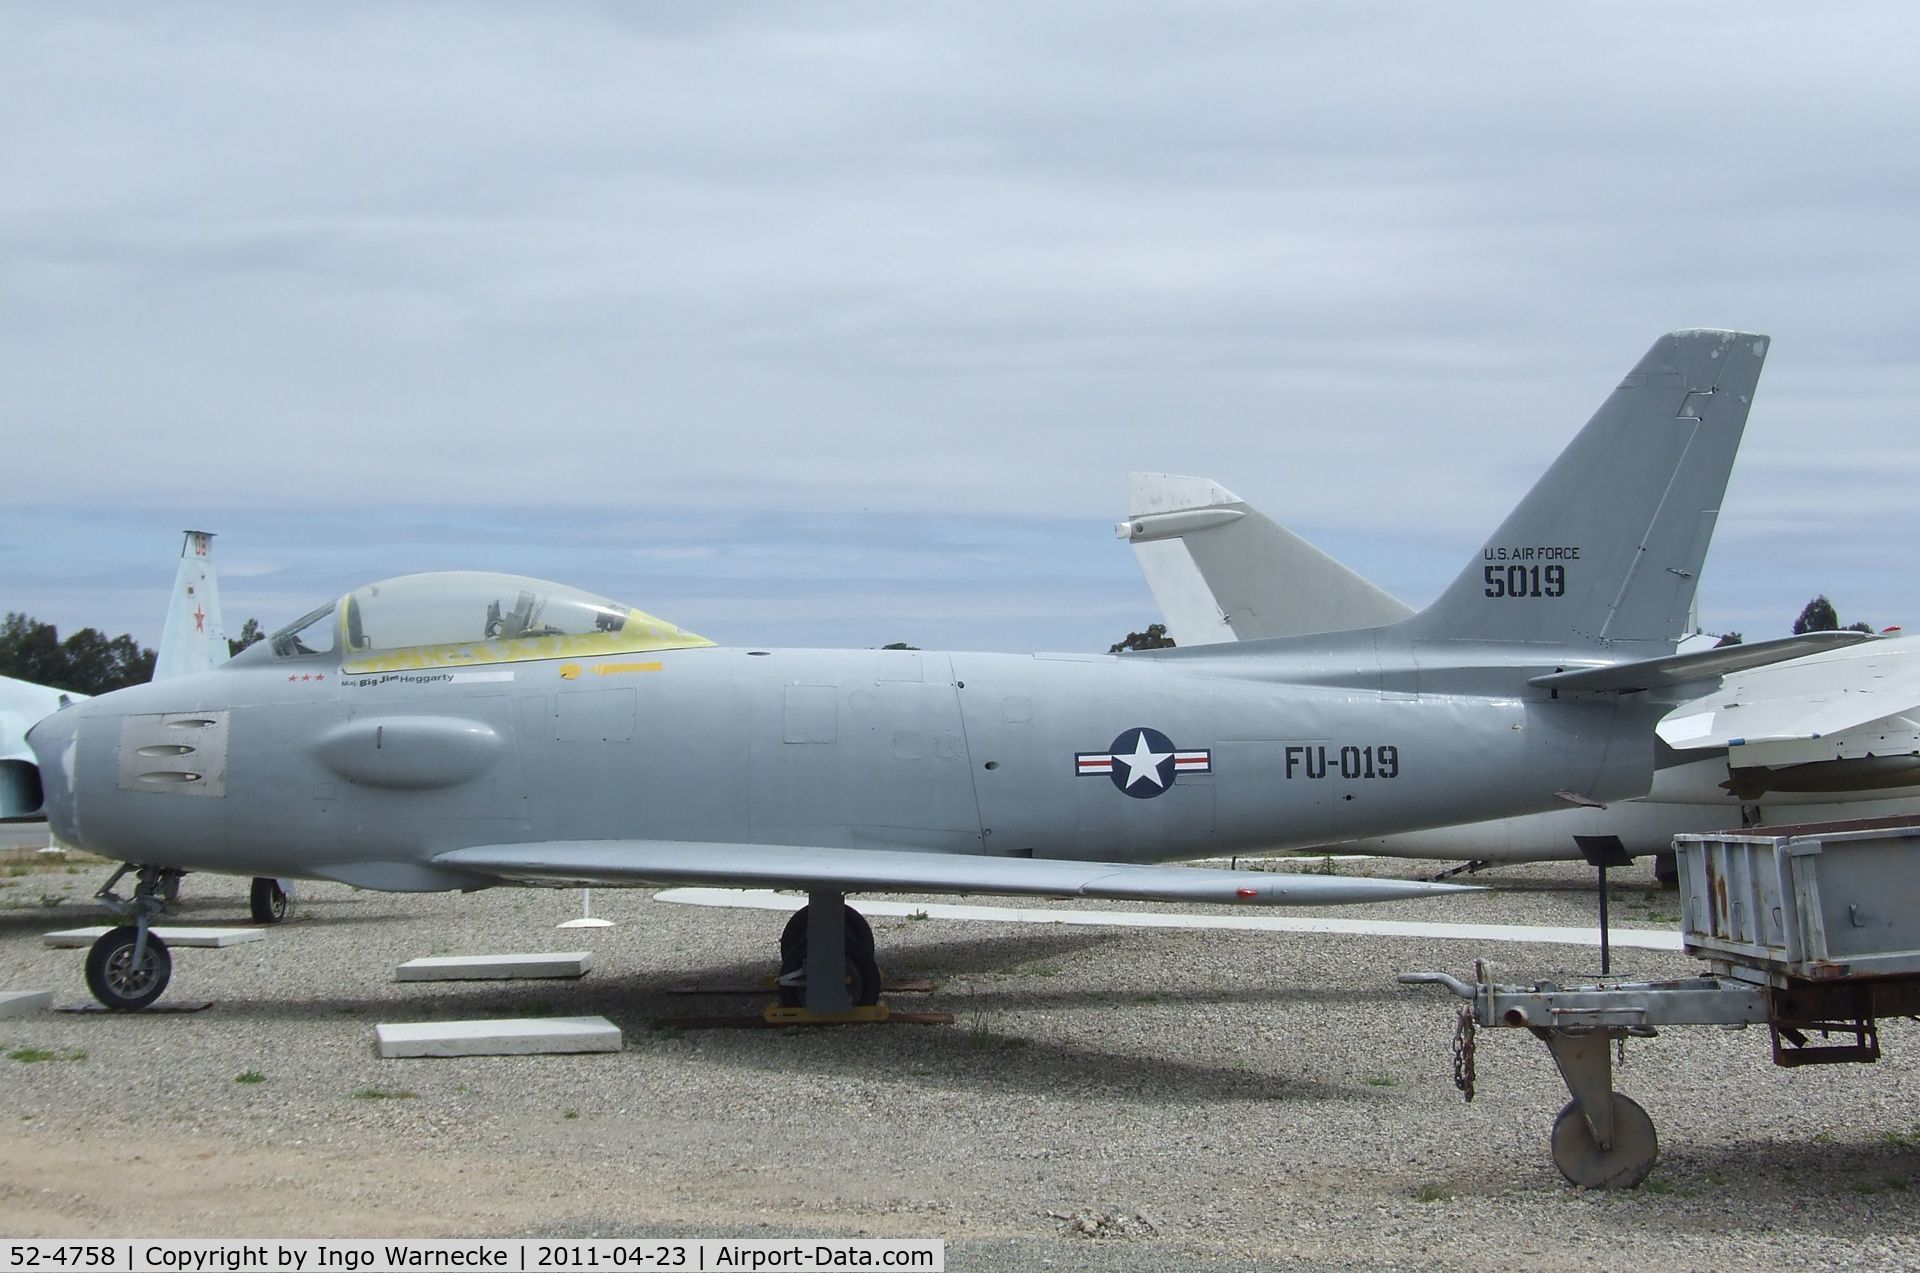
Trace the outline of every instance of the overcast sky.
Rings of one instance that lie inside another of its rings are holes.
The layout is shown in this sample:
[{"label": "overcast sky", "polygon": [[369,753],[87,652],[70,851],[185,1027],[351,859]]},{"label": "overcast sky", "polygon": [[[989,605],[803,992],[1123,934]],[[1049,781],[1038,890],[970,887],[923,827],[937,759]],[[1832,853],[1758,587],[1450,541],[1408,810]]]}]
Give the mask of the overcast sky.
[{"label": "overcast sky", "polygon": [[254,615],[272,627],[363,581],[425,569],[502,568],[605,591],[723,642],[1095,650],[1155,617],[1128,550],[1111,537],[1131,468],[1211,476],[1411,603],[1432,599],[1658,333],[1687,325],[1739,327],[1775,338],[1701,591],[1705,625],[1778,636],[1813,593],[1828,592],[1845,620],[1920,624],[1914,411],[1920,334],[1920,10],[1909,4],[1212,4],[732,4],[0,5],[0,608],[156,640],[182,528],[214,530],[229,628]]}]

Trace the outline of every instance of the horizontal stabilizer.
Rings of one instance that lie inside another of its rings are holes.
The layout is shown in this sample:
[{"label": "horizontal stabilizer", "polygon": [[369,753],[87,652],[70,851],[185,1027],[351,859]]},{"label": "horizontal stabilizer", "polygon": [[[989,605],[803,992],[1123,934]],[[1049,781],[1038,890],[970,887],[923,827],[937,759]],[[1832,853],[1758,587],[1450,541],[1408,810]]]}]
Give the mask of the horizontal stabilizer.
[{"label": "horizontal stabilizer", "polygon": [[1662,740],[1676,749],[1703,749],[1821,738],[1920,708],[1920,638],[1882,638],[1785,663],[1731,675],[1718,692],[1688,702],[1667,715],[1656,728]]},{"label": "horizontal stabilizer", "polygon": [[1529,685],[1565,691],[1628,692],[1676,686],[1776,664],[1876,639],[1867,634],[1853,631],[1828,631],[1620,663],[1553,673],[1530,678]]},{"label": "horizontal stabilizer", "polygon": [[1222,903],[1248,905],[1324,905],[1394,900],[1473,890],[1451,885],[1264,871],[1229,871],[1173,865],[1142,865],[911,851],[649,840],[589,840],[479,846],[438,854],[433,863],[448,870],[507,882],[565,887],[697,884],[854,892],[971,893],[994,895],[1069,896],[1111,900]]}]

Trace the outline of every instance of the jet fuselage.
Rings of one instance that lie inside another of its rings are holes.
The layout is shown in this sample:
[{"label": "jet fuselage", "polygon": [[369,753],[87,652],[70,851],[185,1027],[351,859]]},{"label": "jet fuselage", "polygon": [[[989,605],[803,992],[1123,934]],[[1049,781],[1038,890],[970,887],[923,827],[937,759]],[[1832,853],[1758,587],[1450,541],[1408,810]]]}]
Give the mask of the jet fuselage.
[{"label": "jet fuselage", "polygon": [[[1523,670],[1499,669],[1514,693],[1439,694],[1289,680],[1285,655],[1072,656],[700,648],[601,658],[540,660],[485,667],[344,673],[339,656],[277,656],[262,645],[217,671],[119,692],[60,712],[34,730],[55,830],[68,842],[115,859],[187,869],[330,879],[379,888],[447,888],[461,883],[429,864],[435,853],[475,845],[607,838],[921,849],[932,852],[1143,862],[1279,848],[1554,807],[1559,790],[1606,799],[1645,791],[1652,759],[1618,743],[1618,699],[1554,700],[1525,686]],[[1317,654],[1302,678],[1326,680]]]}]

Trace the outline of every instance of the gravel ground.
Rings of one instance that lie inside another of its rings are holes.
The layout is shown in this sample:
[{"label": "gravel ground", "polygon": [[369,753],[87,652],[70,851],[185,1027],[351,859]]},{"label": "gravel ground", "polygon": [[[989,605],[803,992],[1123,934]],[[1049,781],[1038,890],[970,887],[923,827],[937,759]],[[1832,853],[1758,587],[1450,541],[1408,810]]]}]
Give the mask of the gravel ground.
[{"label": "gravel ground", "polygon": [[[1663,1142],[1661,1164],[1642,1191],[1611,1195],[1571,1189],[1550,1164],[1545,1134],[1566,1096],[1544,1048],[1522,1031],[1480,1033],[1480,1097],[1464,1106],[1450,1081],[1451,998],[1393,984],[1405,969],[1466,971],[1485,953],[1513,980],[1592,973],[1598,952],[1567,947],[875,918],[883,968],[933,979],[934,993],[894,996],[896,1007],[951,1010],[956,1024],[796,1030],[671,1030],[663,1017],[757,1011],[755,995],[676,996],[684,985],[751,985],[767,974],[783,915],[672,905],[641,891],[594,893],[613,929],[556,931],[578,908],[577,893],[501,890],[469,896],[392,896],[307,884],[293,919],[249,946],[176,952],[170,1000],[212,999],[207,1012],[131,1015],[51,1013],[0,1021],[0,1230],[16,1235],[423,1235],[944,1236],[952,1269],[1920,1267],[1920,1091],[1911,1023],[1884,1023],[1881,1065],[1777,1070],[1761,1033],[1686,1027],[1631,1046],[1617,1085],[1649,1109]],[[381,1061],[371,1051],[374,1023],[524,1014],[605,1014],[626,1030],[626,1051],[603,1056]],[[0,867],[0,989],[53,989],[56,1003],[85,1002],[81,952],[43,949],[42,931],[100,921],[88,899],[106,867]],[[1494,872],[1486,894],[1338,913],[1496,923],[1590,924],[1595,910],[1588,870],[1563,863]],[[596,970],[581,982],[436,986],[393,981],[393,966],[416,956],[591,948]],[[246,922],[245,881],[192,876],[177,923]],[[1671,928],[1678,897],[1646,887],[1644,869],[1617,875],[1616,923]],[[1681,955],[1625,950],[1615,971],[1657,978],[1694,970]],[[1417,875],[1419,866],[1380,863],[1373,872]]]}]

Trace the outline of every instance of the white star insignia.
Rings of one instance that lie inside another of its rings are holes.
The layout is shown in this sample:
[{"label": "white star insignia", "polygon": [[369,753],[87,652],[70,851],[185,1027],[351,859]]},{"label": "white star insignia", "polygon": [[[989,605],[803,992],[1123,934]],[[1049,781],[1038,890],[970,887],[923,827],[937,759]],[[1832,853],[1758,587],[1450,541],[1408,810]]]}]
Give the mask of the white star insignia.
[{"label": "white star insignia", "polygon": [[1136,738],[1136,747],[1131,754],[1116,753],[1113,758],[1118,763],[1125,764],[1129,770],[1129,775],[1122,787],[1130,787],[1143,779],[1151,780],[1155,786],[1164,788],[1166,784],[1159,774],[1159,764],[1173,754],[1150,751],[1144,731],[1140,731]]}]

